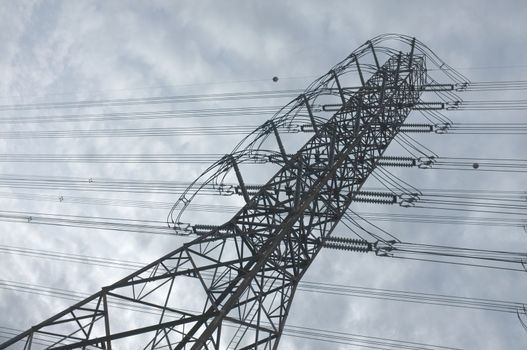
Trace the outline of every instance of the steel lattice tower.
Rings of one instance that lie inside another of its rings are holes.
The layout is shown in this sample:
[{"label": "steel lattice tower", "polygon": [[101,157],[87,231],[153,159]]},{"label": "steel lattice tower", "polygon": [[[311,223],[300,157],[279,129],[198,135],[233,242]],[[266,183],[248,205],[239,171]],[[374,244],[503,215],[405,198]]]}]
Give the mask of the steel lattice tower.
[{"label": "steel lattice tower", "polygon": [[[228,333],[238,349],[276,349],[290,309],[297,285],[321,249],[325,238],[329,236],[401,127],[409,113],[418,103],[427,81],[425,54],[417,48],[415,39],[407,38],[404,51],[378,46],[380,39],[369,41],[337,65],[290,104],[292,111],[302,109],[309,112],[314,134],[292,157],[286,154],[274,121],[265,124],[265,129],[276,137],[283,159],[282,168],[252,196],[246,190],[234,157],[230,157],[246,201],[245,206],[229,221],[219,227],[202,227],[197,238],[95,294],[48,319],[0,346],[1,349],[10,348],[37,349],[43,347],[36,339],[42,335],[58,336],[56,344],[43,346],[52,349],[107,349],[118,348],[121,341],[132,339],[137,349],[223,349],[226,345],[223,337]],[[314,117],[310,108],[311,102],[325,87],[334,86],[330,91],[338,99],[333,116],[322,122]],[[192,305],[200,308],[198,312],[181,308],[180,301],[171,297],[176,288],[185,288],[188,282],[201,291],[192,295]],[[349,89],[341,85],[340,77],[351,72],[355,73],[362,83],[358,89]],[[364,65],[358,61],[367,55],[372,58],[373,74],[365,80]],[[125,313],[137,315],[134,321],[123,324],[121,317]],[[379,64],[380,51],[388,58]],[[126,305],[125,311],[117,307]],[[233,334],[232,325],[238,328]]]}]

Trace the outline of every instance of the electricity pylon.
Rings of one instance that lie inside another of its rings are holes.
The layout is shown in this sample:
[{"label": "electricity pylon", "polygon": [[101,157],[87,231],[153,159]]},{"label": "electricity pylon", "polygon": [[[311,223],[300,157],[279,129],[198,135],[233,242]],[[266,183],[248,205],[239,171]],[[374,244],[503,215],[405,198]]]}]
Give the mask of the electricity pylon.
[{"label": "electricity pylon", "polygon": [[[159,349],[222,349],[230,346],[239,349],[277,349],[297,285],[350,204],[403,124],[410,111],[419,103],[420,94],[428,86],[425,55],[413,39],[405,37],[403,51],[377,45],[385,39],[373,39],[355,51],[289,104],[291,111],[304,110],[310,118],[313,135],[293,156],[286,154],[275,122],[265,123],[266,130],[275,137],[284,161],[281,169],[254,194],[248,193],[234,157],[227,158],[237,175],[246,203],[235,216],[223,225],[200,231],[197,238],[146,266],[1,345],[0,349],[15,347],[26,349],[94,349],[130,348]],[[323,123],[313,115],[312,103],[323,91],[339,100],[333,106],[335,113]],[[354,73],[361,85],[352,89],[342,85],[343,76]],[[185,289],[193,292],[185,302],[180,292]],[[200,311],[181,308],[186,303]],[[372,64],[364,63],[368,56]],[[367,69],[373,74],[366,78]]]}]

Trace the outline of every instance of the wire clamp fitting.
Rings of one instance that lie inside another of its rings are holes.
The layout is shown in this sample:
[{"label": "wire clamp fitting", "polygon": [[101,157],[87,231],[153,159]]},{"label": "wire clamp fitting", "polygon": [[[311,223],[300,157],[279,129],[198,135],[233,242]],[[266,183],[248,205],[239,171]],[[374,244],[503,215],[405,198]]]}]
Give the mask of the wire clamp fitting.
[{"label": "wire clamp fitting", "polygon": [[415,207],[415,203],[420,200],[420,195],[417,193],[403,193],[405,194],[401,194],[397,197],[400,199],[399,204],[402,207],[408,208],[409,207]]},{"label": "wire clamp fitting", "polygon": [[434,125],[434,132],[437,134],[446,134],[452,125],[451,123],[445,122],[445,123],[438,124],[440,123]]},{"label": "wire clamp fitting", "polygon": [[417,164],[418,168],[423,169],[427,169],[432,168],[436,161],[436,157],[434,156],[427,156],[425,157],[421,157],[417,158],[418,166]]}]

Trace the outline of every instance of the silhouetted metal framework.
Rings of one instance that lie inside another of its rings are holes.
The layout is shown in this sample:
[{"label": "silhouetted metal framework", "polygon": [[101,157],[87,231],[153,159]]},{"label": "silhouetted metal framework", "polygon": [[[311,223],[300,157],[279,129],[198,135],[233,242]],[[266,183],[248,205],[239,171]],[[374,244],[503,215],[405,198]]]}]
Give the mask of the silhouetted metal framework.
[{"label": "silhouetted metal framework", "polygon": [[[329,236],[399,130],[427,84],[425,54],[416,50],[416,41],[409,38],[405,52],[383,48],[387,61],[379,64],[373,40],[362,46],[292,102],[292,109],[305,108],[309,113],[314,133],[307,143],[293,156],[286,155],[274,124],[268,123],[268,127],[276,137],[284,159],[283,167],[253,195],[244,190],[246,204],[231,220],[219,227],[202,227],[199,237],[97,293],[48,319],[0,346],[4,348],[39,349],[110,349],[114,348],[175,349],[215,349],[226,348],[249,349],[277,349],[297,285],[322,247],[325,238]],[[316,120],[310,110],[310,102],[317,94],[320,86],[336,86],[332,91],[340,101],[333,116],[325,121]],[[352,90],[341,87],[340,77],[351,70],[359,74],[362,87]],[[358,59],[368,53],[374,58],[373,73],[366,81]],[[234,157],[229,157],[242,189],[244,184]],[[184,302],[200,311],[181,309],[179,305]],[[194,291],[184,299],[179,292],[185,289]]]}]

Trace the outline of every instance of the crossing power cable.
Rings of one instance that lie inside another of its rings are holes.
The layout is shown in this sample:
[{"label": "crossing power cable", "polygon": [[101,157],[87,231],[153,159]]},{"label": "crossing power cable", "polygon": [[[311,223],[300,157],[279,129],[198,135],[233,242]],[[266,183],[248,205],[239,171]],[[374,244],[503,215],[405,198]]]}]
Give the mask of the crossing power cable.
[{"label": "crossing power cable", "polygon": [[[104,178],[88,177],[84,178],[80,177],[47,176],[20,174],[0,174],[0,187],[15,188],[38,189],[58,190],[104,192],[141,193],[174,194],[181,193],[188,187],[190,183],[186,181],[165,181],[132,179]],[[210,184],[203,187],[203,194],[216,194],[220,193],[226,195],[230,193],[234,194],[235,189],[228,185],[222,186],[217,186]]]},{"label": "crossing power cable", "polygon": [[[234,125],[215,125],[193,126],[165,127],[127,128],[72,129],[64,130],[21,130],[0,131],[0,139],[50,139],[73,138],[112,138],[135,137],[155,137],[212,135],[217,136],[240,135],[245,135],[254,131],[259,126],[255,125]],[[441,133],[445,134],[460,135],[470,134],[493,135],[522,135],[527,133],[527,123],[502,123],[499,125],[493,125],[493,123],[461,123],[450,126],[444,131],[441,126]],[[298,123],[278,128],[280,133],[287,134],[312,133],[311,127],[307,124]],[[425,133],[434,131],[435,125],[422,124],[417,125],[407,125],[405,129],[401,130],[402,134],[414,132]]]},{"label": "crossing power cable", "polygon": [[[250,133],[256,129],[256,126],[236,125],[227,125],[223,126],[198,126],[176,127],[160,127],[138,128],[104,129],[74,129],[66,130],[4,131],[0,131],[0,139],[45,139],[68,138],[97,138],[101,137],[110,138],[133,137],[155,137],[208,135],[222,136],[235,135],[245,135]],[[281,133],[302,133],[300,125],[287,128],[281,128]]]},{"label": "crossing power cable", "polygon": [[412,255],[429,255],[448,258],[472,259],[523,265],[525,270],[525,265],[527,262],[527,253],[495,250],[488,250],[456,247],[452,246],[415,243],[401,242],[396,242],[382,251],[389,255],[402,257]]},{"label": "crossing power cable", "polygon": [[247,106],[243,107],[222,107],[212,108],[182,109],[147,111],[114,112],[98,113],[85,113],[54,115],[50,114],[33,116],[29,115],[23,116],[18,115],[6,116],[0,116],[0,124],[12,124],[35,123],[41,124],[46,123],[80,122],[107,121],[132,121],[143,120],[166,119],[177,119],[235,117],[259,117],[272,115],[282,107],[280,106]]},{"label": "crossing power cable", "polygon": [[[390,241],[394,236],[376,225],[368,221],[369,224],[389,238],[385,239],[360,225],[350,214],[345,214],[345,219],[350,220],[352,224],[372,237],[386,243],[385,249],[380,251],[382,256],[388,256],[403,259],[409,259],[472,266],[484,267],[514,271],[525,271],[527,262],[527,254],[498,251],[491,251],[443,246],[419,244],[396,241]],[[164,226],[162,221],[96,217],[77,215],[51,214],[13,211],[0,211],[0,221],[9,222],[19,222],[70,227],[87,228],[151,234],[157,234],[183,236],[187,236],[195,234],[193,226],[187,223],[180,223],[176,229]],[[454,258],[484,260],[520,264],[523,269],[468,263],[458,263],[454,261],[415,258],[411,255],[429,255]],[[364,241],[367,241],[351,228],[347,226]],[[338,249],[348,249],[344,246]],[[396,247],[393,242],[397,242]]]},{"label": "crossing power cable", "polygon": [[497,158],[478,158],[456,157],[442,157],[422,158],[419,160],[422,164],[421,168],[432,168],[446,170],[478,171],[489,172],[523,172],[527,171],[527,159]]},{"label": "crossing power cable", "polygon": [[[41,154],[2,153],[0,156],[0,162],[27,163],[119,163],[150,164],[200,163],[198,164],[209,164],[214,162],[221,158],[225,154],[199,154],[195,153],[181,154],[49,154],[39,153]],[[261,162],[266,160],[264,159],[258,161]]]},{"label": "crossing power cable", "polygon": [[[393,234],[389,233],[375,225],[370,223],[375,229],[379,230],[381,234],[387,234],[395,239],[391,240],[387,240],[380,235],[352,220],[351,222],[356,228],[356,230],[345,225],[359,240],[346,237],[333,236],[327,237],[323,243],[326,248],[363,253],[374,252],[377,256],[454,265],[471,267],[475,267],[516,272],[527,272],[527,253],[523,252],[516,252],[479,249],[460,247],[404,242],[396,238]],[[365,238],[363,234],[368,235],[377,241],[372,242]],[[362,234],[357,232],[357,230],[364,232]],[[486,263],[478,263],[478,261],[483,261]]]},{"label": "crossing power cable", "polygon": [[256,99],[287,98],[292,98],[303,92],[303,90],[296,89],[286,90],[253,91],[199,94],[149,97],[129,98],[101,99],[54,102],[16,103],[0,105],[0,111],[37,110],[64,108],[108,107],[114,106],[151,105],[174,103],[186,103],[205,102],[232,101]]},{"label": "crossing power cable", "polygon": [[159,235],[182,236],[187,236],[193,233],[189,225],[185,224],[181,224],[181,230],[177,230],[167,227],[166,222],[153,220],[143,220],[124,218],[112,218],[92,216],[43,213],[1,210],[0,213],[0,221],[6,222],[36,224],[68,227],[98,229]]},{"label": "crossing power cable", "polygon": [[[216,101],[230,101],[250,99],[279,98],[290,98],[295,97],[304,92],[304,89],[284,89],[280,90],[238,91],[219,93],[210,93],[179,95],[126,98],[100,99],[69,101],[18,103],[4,104],[0,105],[0,110],[4,111],[15,110],[49,109],[54,108],[73,108],[103,106],[120,106],[150,104],[173,103],[182,103]],[[485,91],[508,90],[523,90],[527,88],[527,81],[521,80],[509,81],[486,81],[460,82],[451,86],[451,90],[462,92],[465,91]],[[344,87],[343,90],[356,90],[360,87]]]},{"label": "crossing power cable", "polygon": [[469,110],[472,111],[492,111],[496,110],[501,111],[508,111],[527,110],[527,100],[523,99],[495,100],[491,100],[487,99],[485,100],[468,100],[447,102],[445,106],[446,110],[465,111]]},{"label": "crossing power cable", "polygon": [[[105,154],[95,153],[63,154],[41,153],[2,153],[0,157],[0,162],[25,163],[111,163],[119,164],[123,163],[146,164],[175,164],[179,163],[196,164],[209,164],[222,158],[225,154],[213,153],[175,153],[159,154],[137,153]],[[521,173],[527,171],[527,159],[467,157],[431,156],[422,152],[421,156],[412,154],[412,159],[408,157],[395,157],[392,165],[389,157],[382,157],[376,176],[384,176],[378,172],[383,172],[382,166],[393,166],[416,167],[423,169],[434,169],[468,171]],[[244,162],[260,164],[272,162],[281,163],[280,155],[265,151],[254,151],[242,157]],[[397,162],[398,158],[405,160]]]},{"label": "crossing power cable", "polygon": [[[399,200],[392,202],[407,207],[443,209],[458,207],[462,211],[473,211],[482,208],[493,209],[480,211],[490,213],[524,215],[527,208],[527,191],[512,191],[456,189],[408,189],[398,186],[392,181],[387,188],[370,187],[363,190],[367,193],[386,190]],[[189,182],[116,179],[42,176],[15,174],[0,174],[0,187],[5,187],[13,189],[30,189],[93,192],[171,194],[182,193],[190,184]],[[0,197],[14,199],[57,201],[62,201],[66,198],[69,203],[75,202],[80,204],[115,205],[131,206],[138,205],[143,206],[156,207],[156,203],[143,203],[131,200],[119,202],[119,199],[107,200],[69,196],[63,194],[55,196],[40,194],[21,193],[17,195],[12,193],[0,192]],[[237,184],[226,183],[216,184],[203,184],[200,195],[217,195],[226,196],[239,195],[240,191]],[[166,204],[158,203],[156,208],[166,208]],[[260,187],[251,185],[248,187],[257,189]]]},{"label": "crossing power cable", "polygon": [[[323,330],[318,328],[314,328],[291,325],[286,325],[283,335],[306,339],[347,345],[360,346],[364,348],[379,349],[436,350],[462,350],[457,348],[433,345],[415,342],[404,341],[381,337],[375,337],[343,332]],[[53,288],[32,284],[2,280],[0,280],[0,288],[49,297],[53,297],[73,301],[81,300],[90,294],[85,293],[76,292],[60,288]],[[158,316],[162,311],[153,311],[152,309],[135,305],[129,305],[123,301],[119,302],[109,301],[109,305],[121,309],[153,314]],[[16,331],[14,328],[0,327],[5,330]],[[186,312],[196,312],[192,310],[180,310]],[[231,325],[233,328],[237,325]],[[55,341],[61,340],[56,338]]]},{"label": "crossing power cable", "polygon": [[[364,189],[365,193],[386,191],[399,199],[393,203],[398,203],[402,206],[415,207],[451,208],[458,205],[461,210],[473,210],[477,208],[489,208],[499,214],[512,214],[525,215],[522,211],[527,209],[527,191],[514,191],[455,189],[407,189],[397,185],[392,180],[387,188],[375,187],[368,187]],[[102,178],[61,177],[14,174],[0,174],[0,187],[5,187],[13,189],[30,189],[93,192],[170,194],[182,193],[192,183],[173,181],[133,180]],[[113,205],[133,206],[137,204],[156,207],[153,203],[145,203],[129,201],[118,202],[114,200],[88,199],[81,197],[60,195],[54,196],[40,194],[20,193],[18,197],[14,193],[0,192],[0,197],[4,198],[32,200],[63,201],[66,197],[71,202],[102,205],[106,203]],[[204,184],[199,195],[218,195],[225,196],[240,195],[239,186],[233,183],[226,183],[214,184]],[[165,208],[166,204],[157,203],[158,208]],[[258,189],[260,186],[247,185],[251,188]]]},{"label": "crossing power cable", "polygon": [[481,122],[477,123],[457,122],[448,126],[448,128],[443,132],[447,134],[470,135],[523,135],[527,133],[527,123],[502,122],[498,123],[485,123]]},{"label": "crossing power cable", "polygon": [[[301,281],[298,288],[299,291],[336,295],[377,299],[435,305],[491,311],[515,314],[525,308],[525,303],[478,298],[451,296],[453,295],[425,293],[412,291],[406,291],[345,285],[325,282],[305,281]],[[81,254],[75,254],[5,245],[0,245],[0,253],[18,255],[50,260],[72,262],[87,265],[114,268],[128,270],[134,270],[145,265],[141,262],[115,259],[103,257],[88,256]]]},{"label": "crossing power cable", "polygon": [[[419,214],[397,213],[367,212],[356,212],[362,217],[370,220],[383,221],[413,223],[454,224],[491,226],[525,227],[527,224],[527,219],[523,218],[505,217],[501,215],[498,217],[471,217],[456,215],[444,215],[420,213]],[[131,207],[164,210],[170,209],[174,204],[170,202],[138,200],[102,197],[93,197],[45,194],[37,193],[26,193],[0,192],[0,198],[18,200],[40,201],[53,202],[66,205],[72,204],[106,206]],[[219,213],[234,213],[240,208],[237,206],[191,203],[187,210],[200,212]],[[516,198],[523,201],[522,195],[526,193],[518,193]],[[511,195],[507,190],[505,195]],[[464,202],[461,206],[467,206]],[[446,195],[449,196],[448,191]],[[413,203],[414,206],[418,205]]]}]

